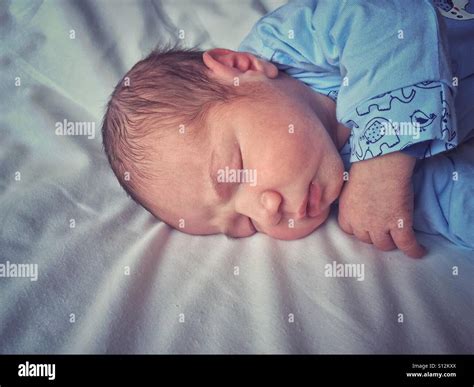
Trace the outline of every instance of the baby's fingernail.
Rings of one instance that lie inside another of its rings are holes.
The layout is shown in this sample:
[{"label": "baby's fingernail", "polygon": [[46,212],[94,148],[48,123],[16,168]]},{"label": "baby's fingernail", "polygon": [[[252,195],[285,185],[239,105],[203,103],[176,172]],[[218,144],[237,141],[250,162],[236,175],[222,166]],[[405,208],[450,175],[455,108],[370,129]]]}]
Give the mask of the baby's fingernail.
[{"label": "baby's fingernail", "polygon": [[421,258],[425,256],[427,252],[427,249],[422,245],[420,245],[420,248],[419,248],[417,253],[415,257],[413,258]]}]

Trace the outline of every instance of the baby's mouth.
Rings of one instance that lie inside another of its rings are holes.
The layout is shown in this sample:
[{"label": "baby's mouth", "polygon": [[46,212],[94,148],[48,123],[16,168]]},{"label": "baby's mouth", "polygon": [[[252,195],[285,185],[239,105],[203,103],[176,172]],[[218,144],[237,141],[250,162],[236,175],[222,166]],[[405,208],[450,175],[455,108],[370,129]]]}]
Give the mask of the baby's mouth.
[{"label": "baby's mouth", "polygon": [[319,216],[321,213],[321,203],[322,191],[320,186],[316,183],[312,182],[309,189],[307,204],[306,212],[309,217],[312,218]]},{"label": "baby's mouth", "polygon": [[297,213],[299,218],[301,219],[307,216],[311,218],[317,217],[322,213],[321,208],[321,190],[320,186],[316,183],[312,182],[309,187],[308,192],[299,209]]},{"label": "baby's mouth", "polygon": [[308,192],[305,197],[297,212],[298,218],[300,219],[305,218],[308,212],[309,202],[309,198],[310,194],[308,189]]}]

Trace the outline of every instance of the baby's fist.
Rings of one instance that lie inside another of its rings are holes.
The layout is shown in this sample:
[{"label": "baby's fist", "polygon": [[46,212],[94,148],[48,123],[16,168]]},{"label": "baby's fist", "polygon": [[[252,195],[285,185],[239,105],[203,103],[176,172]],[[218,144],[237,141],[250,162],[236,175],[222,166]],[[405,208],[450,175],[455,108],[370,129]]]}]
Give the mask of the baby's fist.
[{"label": "baby's fist", "polygon": [[354,235],[361,241],[374,244],[378,249],[386,251],[398,248],[410,257],[419,258],[425,254],[425,250],[417,241],[412,227],[413,221],[413,205],[414,199],[411,178],[415,159],[398,152],[353,164],[350,173],[349,181],[345,185],[339,198],[339,212],[338,221],[341,228],[347,233]]}]

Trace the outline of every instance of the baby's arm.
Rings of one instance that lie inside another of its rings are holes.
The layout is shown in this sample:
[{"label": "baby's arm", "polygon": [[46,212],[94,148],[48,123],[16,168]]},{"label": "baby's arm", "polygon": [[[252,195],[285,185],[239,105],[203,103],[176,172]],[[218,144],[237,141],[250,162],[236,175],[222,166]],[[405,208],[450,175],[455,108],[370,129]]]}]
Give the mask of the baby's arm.
[{"label": "baby's arm", "polygon": [[385,155],[356,163],[351,167],[349,181],[344,187],[339,199],[339,224],[344,231],[355,236],[360,240],[367,243],[372,243],[381,250],[386,251],[398,248],[407,255],[416,258],[423,256],[425,252],[424,248],[418,244],[412,227],[413,223],[413,190],[411,178],[416,159],[401,152],[395,152]]},{"label": "baby's arm", "polygon": [[[381,250],[389,250],[397,247],[410,256],[417,257],[424,255],[424,249],[417,243],[413,228],[413,214],[414,198],[411,178],[416,159],[428,157],[456,146],[457,140],[454,112],[450,108],[453,104],[453,90],[446,51],[435,11],[427,2],[419,2],[412,12],[419,14],[417,20],[404,9],[393,9],[384,22],[384,7],[374,8],[372,2],[367,2],[365,10],[373,8],[364,24],[369,28],[360,28],[360,23],[344,33],[335,34],[335,39],[340,42],[342,67],[346,70],[347,85],[340,88],[338,100],[338,119],[351,129],[351,166],[349,179],[342,191],[339,201],[339,221],[341,228],[365,242],[372,243]],[[354,16],[364,19],[365,15],[357,12],[361,10],[360,6],[353,5]],[[377,21],[382,23],[383,28],[377,27]],[[390,4],[383,2],[389,10]]]}]

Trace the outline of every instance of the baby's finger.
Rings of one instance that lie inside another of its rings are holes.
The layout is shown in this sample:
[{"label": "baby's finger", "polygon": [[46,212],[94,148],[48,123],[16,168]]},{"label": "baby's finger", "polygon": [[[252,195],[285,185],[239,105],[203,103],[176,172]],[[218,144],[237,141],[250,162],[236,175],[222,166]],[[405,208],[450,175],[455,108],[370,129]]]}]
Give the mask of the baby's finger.
[{"label": "baby's finger", "polygon": [[364,231],[354,230],[354,235],[361,241],[365,243],[372,244],[372,241],[368,232],[366,231]]},{"label": "baby's finger", "polygon": [[384,251],[388,251],[396,249],[396,246],[391,236],[388,232],[369,232],[370,237],[374,245],[380,250]]},{"label": "baby's finger", "polygon": [[397,247],[407,255],[413,258],[420,258],[426,254],[426,249],[417,242],[415,234],[412,228],[406,228],[402,229],[391,229],[391,235]]}]

